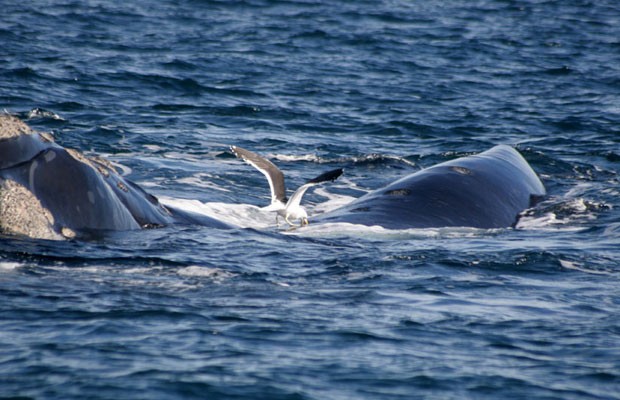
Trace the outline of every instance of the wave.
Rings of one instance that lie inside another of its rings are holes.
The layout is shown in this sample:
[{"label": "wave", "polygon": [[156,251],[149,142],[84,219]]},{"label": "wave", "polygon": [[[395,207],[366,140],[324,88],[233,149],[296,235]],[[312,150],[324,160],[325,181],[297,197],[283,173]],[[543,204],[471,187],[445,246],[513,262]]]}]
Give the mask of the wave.
[{"label": "wave", "polygon": [[179,269],[177,272],[178,275],[184,276],[205,278],[209,278],[215,281],[221,281],[235,276],[235,274],[218,268],[207,267],[201,266],[189,266]]},{"label": "wave", "polygon": [[544,230],[549,229],[553,230],[576,231],[587,229],[586,223],[590,222],[597,219],[600,211],[611,208],[606,204],[582,198],[570,198],[570,196],[559,197],[552,197],[536,206],[523,212],[516,226],[517,229],[530,230]]},{"label": "wave", "polygon": [[55,120],[60,121],[64,121],[66,120],[55,112],[40,108],[34,108],[29,111],[25,117],[25,119],[30,120],[38,118]]},{"label": "wave", "polygon": [[9,272],[25,266],[25,264],[20,263],[16,262],[4,261],[0,261],[0,273],[5,272]]},{"label": "wave", "polygon": [[401,163],[410,166],[417,166],[417,163],[404,157],[386,154],[372,153],[358,156],[340,157],[336,157],[320,156],[315,153],[299,154],[288,154],[272,153],[270,154],[266,154],[265,157],[285,162],[293,162],[302,161],[323,164],[327,163],[341,165],[353,165],[357,166],[390,164],[395,163]]}]

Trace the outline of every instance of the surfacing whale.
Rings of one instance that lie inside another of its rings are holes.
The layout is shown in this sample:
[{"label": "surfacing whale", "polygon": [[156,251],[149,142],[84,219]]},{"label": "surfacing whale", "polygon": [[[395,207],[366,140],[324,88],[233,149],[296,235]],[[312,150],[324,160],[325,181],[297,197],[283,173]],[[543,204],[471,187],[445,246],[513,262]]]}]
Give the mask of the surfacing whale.
[{"label": "surfacing whale", "polygon": [[148,193],[134,183],[123,178],[107,160],[97,157],[88,157],[77,151],[63,148],[55,143],[50,135],[37,133],[16,117],[5,114],[0,116],[0,232],[44,239],[58,239],[88,236],[96,232],[128,230],[157,227],[173,224],[196,224],[218,228],[231,228],[228,224],[206,216],[191,213],[162,205],[155,196]]},{"label": "surfacing whale", "polygon": [[375,190],[333,211],[315,217],[316,223],[329,222],[341,222],[394,229],[452,227],[469,227],[486,229],[512,227],[516,224],[521,212],[535,204],[546,192],[542,183],[525,159],[514,148],[504,145],[499,145],[480,154],[464,157],[441,163],[406,176],[380,189]]}]

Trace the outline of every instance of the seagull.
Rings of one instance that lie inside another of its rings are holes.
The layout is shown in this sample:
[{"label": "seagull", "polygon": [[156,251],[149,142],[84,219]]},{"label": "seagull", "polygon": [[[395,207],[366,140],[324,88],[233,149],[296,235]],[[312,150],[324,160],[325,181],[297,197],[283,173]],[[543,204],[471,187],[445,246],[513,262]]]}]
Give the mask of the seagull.
[{"label": "seagull", "polygon": [[267,179],[270,187],[271,195],[271,204],[268,209],[276,211],[276,224],[280,225],[277,218],[281,215],[290,226],[296,226],[292,221],[300,220],[300,226],[308,225],[308,216],[306,210],[300,205],[302,197],[310,187],[329,181],[333,181],[339,177],[344,171],[340,168],[326,172],[308,181],[297,189],[291,197],[287,200],[285,186],[284,175],[273,163],[255,153],[234,145],[229,148],[235,156],[242,159],[249,164],[261,172]]}]

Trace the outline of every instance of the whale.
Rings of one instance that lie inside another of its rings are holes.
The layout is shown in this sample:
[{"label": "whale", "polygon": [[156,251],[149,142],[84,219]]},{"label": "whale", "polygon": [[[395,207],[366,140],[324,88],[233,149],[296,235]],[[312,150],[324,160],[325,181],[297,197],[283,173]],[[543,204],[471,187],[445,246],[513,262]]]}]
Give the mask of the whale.
[{"label": "whale", "polygon": [[0,117],[0,232],[4,234],[20,235],[36,238],[53,240],[92,236],[107,231],[126,231],[160,227],[173,224],[194,224],[223,229],[232,228],[228,224],[210,217],[181,210],[161,204],[157,198],[144,190],[138,185],[121,176],[110,162],[100,157],[89,157],[78,151],[65,148],[55,143],[51,135],[36,132],[17,117],[2,113]]},{"label": "whale", "polygon": [[514,227],[523,211],[532,207],[546,195],[545,187],[531,167],[517,150],[507,145],[498,145],[484,152],[447,161],[405,176],[381,188],[372,191],[335,210],[319,215],[313,219],[315,223],[346,223],[369,226],[378,226],[389,229],[433,228],[448,227],[466,227],[486,229]]}]

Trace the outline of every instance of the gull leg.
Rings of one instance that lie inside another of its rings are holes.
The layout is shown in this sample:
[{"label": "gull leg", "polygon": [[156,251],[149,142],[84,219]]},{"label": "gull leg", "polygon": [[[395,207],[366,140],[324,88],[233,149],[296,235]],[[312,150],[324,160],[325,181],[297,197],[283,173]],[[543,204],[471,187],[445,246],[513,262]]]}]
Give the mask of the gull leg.
[{"label": "gull leg", "polygon": [[291,226],[295,226],[295,224],[289,221],[288,216],[287,214],[285,217],[285,221]]}]

